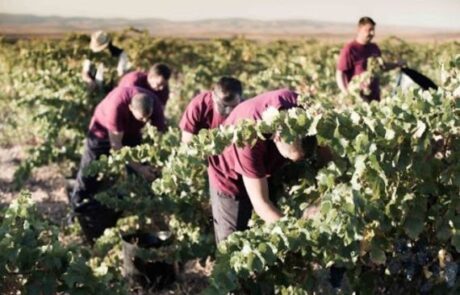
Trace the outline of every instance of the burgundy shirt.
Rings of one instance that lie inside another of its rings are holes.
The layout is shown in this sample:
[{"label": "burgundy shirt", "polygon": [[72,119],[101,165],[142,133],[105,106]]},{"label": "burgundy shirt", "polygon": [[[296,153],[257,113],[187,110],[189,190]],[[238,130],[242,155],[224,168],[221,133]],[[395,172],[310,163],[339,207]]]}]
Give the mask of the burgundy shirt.
[{"label": "burgundy shirt", "polygon": [[89,134],[100,139],[108,139],[108,132],[124,132],[124,139],[136,139],[141,137],[141,130],[146,123],[136,120],[129,109],[129,105],[133,96],[139,93],[145,93],[150,95],[154,102],[154,109],[151,118],[150,123],[155,126],[161,131],[164,131],[166,128],[162,105],[154,94],[145,89],[134,87],[116,87],[97,105],[90,123]]},{"label": "burgundy shirt", "polygon": [[225,119],[225,117],[221,116],[215,107],[212,97],[212,91],[207,91],[200,94],[193,98],[187,107],[183,115],[179,124],[180,129],[189,133],[196,134],[202,129],[212,129],[218,127]]},{"label": "burgundy shirt", "polygon": [[[253,147],[247,146],[242,148],[232,145],[228,147],[219,155],[211,156],[209,160],[208,172],[210,184],[215,190],[234,197],[246,197],[247,193],[242,180],[242,175],[252,178],[261,178],[270,176],[287,162],[287,159],[281,156],[272,140],[261,140],[259,139]],[[273,107],[279,110],[292,108],[297,106],[297,93],[282,88],[282,90],[270,91],[245,101],[241,103],[235,108],[224,122],[223,126],[233,125],[244,119],[261,120],[263,112],[269,107]]]},{"label": "burgundy shirt", "polygon": [[[344,46],[341,51],[337,65],[337,70],[344,72],[346,79],[346,86],[350,82],[353,77],[358,75],[366,71],[367,67],[367,59],[370,57],[381,57],[381,52],[378,46],[374,43],[365,44],[365,45],[358,43],[355,39]],[[365,99],[370,100],[380,100],[380,94],[379,79],[372,79],[370,87],[371,93],[368,97],[364,97]]]},{"label": "burgundy shirt", "polygon": [[164,87],[161,91],[153,90],[148,82],[148,74],[144,72],[140,71],[133,71],[124,75],[119,82],[118,86],[125,87],[129,87],[134,86],[146,89],[152,92],[157,96],[164,108],[169,98],[169,87]]}]

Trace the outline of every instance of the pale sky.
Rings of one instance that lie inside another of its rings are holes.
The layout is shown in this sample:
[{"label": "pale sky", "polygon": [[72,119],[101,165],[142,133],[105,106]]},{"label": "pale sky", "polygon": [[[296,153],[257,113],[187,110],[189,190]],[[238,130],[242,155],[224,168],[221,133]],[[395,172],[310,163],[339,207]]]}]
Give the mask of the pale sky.
[{"label": "pale sky", "polygon": [[371,16],[378,24],[391,25],[408,25],[422,27],[460,29],[460,0],[338,0],[321,0],[317,1],[305,0],[187,0],[127,0],[123,1],[107,0],[0,0],[0,13],[31,14],[46,16],[52,15],[63,16],[76,16],[102,18],[120,17],[129,19],[142,18],[160,18],[179,21],[190,20],[230,18],[245,18],[265,20],[296,19],[306,19],[339,22],[355,23],[360,16]]}]

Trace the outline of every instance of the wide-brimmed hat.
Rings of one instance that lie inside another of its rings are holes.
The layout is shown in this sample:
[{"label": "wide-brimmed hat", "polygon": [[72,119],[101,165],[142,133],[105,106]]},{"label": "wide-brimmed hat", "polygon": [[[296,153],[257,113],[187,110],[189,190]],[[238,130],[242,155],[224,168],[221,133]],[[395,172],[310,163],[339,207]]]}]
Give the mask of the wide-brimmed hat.
[{"label": "wide-brimmed hat", "polygon": [[110,37],[109,36],[106,32],[102,31],[95,31],[91,36],[90,49],[95,52],[98,52],[104,50],[108,45],[110,41]]}]

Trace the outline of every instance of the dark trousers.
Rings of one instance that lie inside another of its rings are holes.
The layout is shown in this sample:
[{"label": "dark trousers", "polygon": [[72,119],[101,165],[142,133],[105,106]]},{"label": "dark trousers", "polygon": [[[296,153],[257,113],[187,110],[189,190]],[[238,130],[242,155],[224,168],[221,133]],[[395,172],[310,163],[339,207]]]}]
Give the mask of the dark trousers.
[{"label": "dark trousers", "polygon": [[253,208],[251,203],[249,197],[245,196],[242,197],[238,196],[231,196],[218,191],[210,186],[211,202],[216,242],[217,244],[227,238],[231,234],[236,231],[242,231],[248,229],[248,222],[252,214],[252,210]]},{"label": "dark trousers", "polygon": [[[103,155],[109,155],[110,151],[110,143],[108,139],[100,139],[89,134],[86,139],[78,173],[77,172],[76,184],[70,197],[70,201],[73,213],[77,218],[80,224],[84,234],[89,243],[93,244],[95,240],[103,234],[106,228],[115,226],[118,219],[121,215],[121,212],[117,212],[103,205],[94,199],[95,194],[99,192],[101,183],[98,181],[97,176],[85,176],[85,170],[89,167],[91,163],[97,160]],[[140,139],[123,140],[123,144],[129,146],[134,146],[140,144]]]},{"label": "dark trousers", "polygon": [[110,144],[109,140],[100,139],[90,135],[85,139],[84,149],[77,174],[76,183],[70,198],[72,208],[74,208],[84,201],[86,199],[92,199],[94,195],[98,192],[99,182],[97,179],[97,176],[85,176],[84,171],[89,167],[91,163],[99,159],[103,155],[109,155],[110,151]]}]

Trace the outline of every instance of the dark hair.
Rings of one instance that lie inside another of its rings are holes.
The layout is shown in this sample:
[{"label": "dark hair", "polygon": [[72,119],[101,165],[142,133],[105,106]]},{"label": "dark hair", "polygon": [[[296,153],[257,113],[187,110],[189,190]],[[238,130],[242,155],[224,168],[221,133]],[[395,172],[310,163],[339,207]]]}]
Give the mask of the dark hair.
[{"label": "dark hair", "polygon": [[140,112],[144,115],[152,113],[154,108],[153,103],[153,99],[150,95],[143,93],[136,93],[132,98],[130,104],[133,109]]},{"label": "dark hair", "polygon": [[366,17],[362,17],[359,19],[358,26],[363,26],[369,24],[373,25],[374,26],[376,25],[375,21],[372,18],[365,16]]},{"label": "dark hair", "polygon": [[315,149],[316,151],[317,141],[316,136],[307,136],[303,138],[302,137],[301,142],[302,148],[305,154],[305,156],[306,158],[310,158],[314,153]]},{"label": "dark hair", "polygon": [[161,63],[154,63],[156,64],[152,65],[149,71],[149,75],[157,75],[162,76],[165,80],[169,80],[169,79],[171,75],[171,70],[168,65]]},{"label": "dark hair", "polygon": [[224,101],[232,101],[236,95],[242,96],[242,84],[239,80],[232,77],[229,77],[225,76],[220,78],[216,84],[216,85],[224,95]]}]

